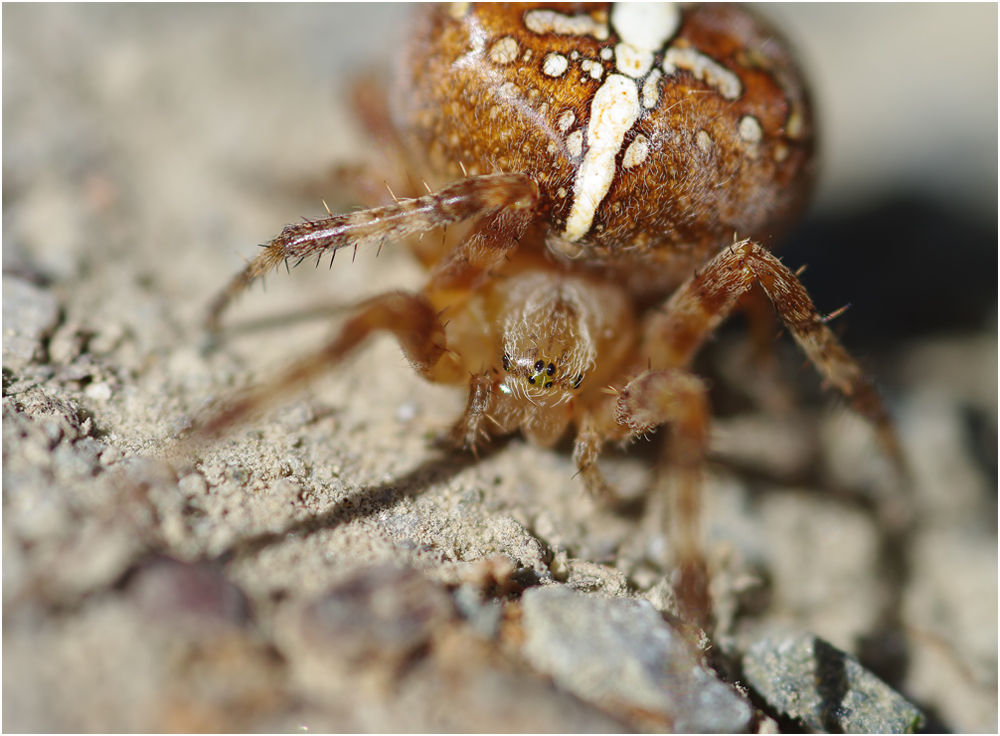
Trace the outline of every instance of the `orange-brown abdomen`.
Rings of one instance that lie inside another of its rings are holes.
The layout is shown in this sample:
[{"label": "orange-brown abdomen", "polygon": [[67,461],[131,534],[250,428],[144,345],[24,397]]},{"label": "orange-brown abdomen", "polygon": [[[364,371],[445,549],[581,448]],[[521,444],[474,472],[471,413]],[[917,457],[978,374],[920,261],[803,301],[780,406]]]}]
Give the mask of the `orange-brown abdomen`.
[{"label": "orange-brown abdomen", "polygon": [[672,4],[624,4],[550,5],[433,6],[418,23],[399,69],[395,113],[399,128],[412,138],[413,149],[424,153],[427,177],[436,185],[468,175],[511,171],[527,173],[538,185],[545,243],[555,255],[595,266],[645,292],[666,292],[735,237],[762,237],[779,228],[801,208],[812,181],[813,126],[807,97],[790,56],[772,32],[741,8],[728,6],[684,7]]}]

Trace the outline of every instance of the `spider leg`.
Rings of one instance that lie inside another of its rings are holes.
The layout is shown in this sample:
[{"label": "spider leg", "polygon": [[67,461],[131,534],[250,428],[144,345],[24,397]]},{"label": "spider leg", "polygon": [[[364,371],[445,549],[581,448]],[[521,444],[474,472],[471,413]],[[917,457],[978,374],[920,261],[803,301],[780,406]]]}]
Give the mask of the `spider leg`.
[{"label": "spider leg", "polygon": [[704,383],[684,368],[644,371],[630,381],[619,391],[590,410],[580,423],[574,450],[574,459],[589,491],[597,497],[612,493],[597,465],[597,459],[604,442],[637,438],[667,423],[672,429],[669,457],[674,485],[670,494],[673,508],[667,519],[659,519],[661,529],[670,526],[670,536],[678,577],[675,589],[682,619],[706,630],[710,629],[712,609],[708,593],[708,576],[700,541],[700,497],[703,469],[707,451],[711,413]]},{"label": "spider leg", "polygon": [[573,458],[586,489],[591,496],[600,499],[611,499],[614,494],[597,464],[598,457],[605,442],[624,439],[628,436],[627,428],[615,421],[611,408],[613,404],[610,400],[605,400],[590,409],[580,422],[574,444]]},{"label": "spider leg", "polygon": [[456,445],[470,450],[475,454],[480,440],[489,437],[489,430],[483,426],[485,421],[490,420],[489,412],[495,401],[495,397],[493,393],[493,380],[486,374],[473,374],[469,381],[469,394],[465,410],[455,423],[450,433],[450,440]]},{"label": "spider leg", "polygon": [[745,318],[748,332],[748,341],[737,347],[747,352],[744,360],[729,362],[729,371],[739,371],[735,376],[730,372],[727,377],[736,378],[736,385],[750,397],[754,404],[765,409],[770,414],[777,416],[788,416],[795,405],[794,392],[780,374],[776,353],[776,339],[783,327],[765,291],[759,283],[755,283],[746,293],[739,297],[738,304]]},{"label": "spider leg", "polygon": [[686,366],[706,339],[736,306],[736,301],[756,283],[761,286],[787,329],[825,380],[849,399],[854,409],[873,424],[884,451],[905,475],[905,463],[889,416],[871,380],[825,324],[825,318],[818,312],[798,278],[764,247],[747,240],[735,244],[720,253],[676,291],[662,309],[652,315],[646,322],[642,354],[653,368]]},{"label": "spider leg", "polygon": [[758,286],[750,289],[738,300],[746,318],[752,344],[754,361],[760,369],[771,370],[775,367],[774,344],[774,337],[777,331],[777,326],[773,309],[767,296],[762,287]]},{"label": "spider leg", "polygon": [[[267,274],[283,262],[298,262],[303,259],[333,254],[345,247],[357,248],[396,240],[473,218],[492,219],[501,236],[506,235],[505,242],[516,242],[533,212],[538,195],[536,185],[524,174],[493,174],[465,179],[428,195],[413,199],[402,199],[391,205],[292,224],[285,227],[281,233],[229,283],[210,305],[206,322],[209,331],[217,332],[221,315],[231,301],[257,279]],[[470,239],[476,242],[464,246],[465,261],[476,267],[482,260],[480,251],[490,234],[484,232],[482,237]],[[465,274],[470,270],[466,267],[457,271]]]},{"label": "spider leg", "polygon": [[323,373],[335,367],[375,332],[382,330],[390,332],[395,336],[408,360],[420,374],[432,380],[440,380],[458,373],[459,368],[446,348],[445,329],[439,314],[423,295],[391,292],[373,298],[360,306],[356,314],[341,327],[337,335],[319,350],[297,361],[267,383],[254,388],[228,406],[194,425],[194,435],[206,438],[217,436],[243,422],[252,414],[301,388]]}]

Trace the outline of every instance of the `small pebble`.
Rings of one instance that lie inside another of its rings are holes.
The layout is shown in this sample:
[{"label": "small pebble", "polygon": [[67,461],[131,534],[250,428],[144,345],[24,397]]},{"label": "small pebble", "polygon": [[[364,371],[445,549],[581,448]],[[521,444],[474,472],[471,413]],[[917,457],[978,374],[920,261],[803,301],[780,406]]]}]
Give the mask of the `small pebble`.
[{"label": "small pebble", "polygon": [[853,657],[812,634],[776,635],[754,642],[743,657],[744,673],[747,681],[775,710],[819,731],[839,733],[912,733],[922,726],[924,718],[919,710],[863,666]]},{"label": "small pebble", "polygon": [[178,486],[184,496],[188,498],[207,495],[208,491],[208,486],[204,477],[197,473],[191,473],[180,479]]},{"label": "small pebble", "polygon": [[89,384],[84,391],[85,395],[90,398],[99,401],[108,401],[112,396],[112,390],[109,384],[104,382]]},{"label": "small pebble", "polygon": [[596,597],[578,593],[565,586],[554,585],[527,589],[521,599],[524,640],[522,653],[536,669],[551,676],[559,687],[630,721],[641,720],[644,727],[685,732],[742,732],[748,729],[752,712],[750,704],[700,663],[698,652],[684,637],[667,624],[647,600]]},{"label": "small pebble", "polygon": [[108,446],[100,455],[100,464],[106,467],[113,465],[122,459],[123,454],[120,448],[113,446]]}]

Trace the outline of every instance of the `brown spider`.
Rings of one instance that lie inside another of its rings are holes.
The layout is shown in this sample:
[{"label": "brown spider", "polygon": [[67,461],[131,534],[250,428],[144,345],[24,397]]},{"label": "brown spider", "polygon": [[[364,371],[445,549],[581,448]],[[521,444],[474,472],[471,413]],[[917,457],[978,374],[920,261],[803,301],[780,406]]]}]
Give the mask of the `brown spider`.
[{"label": "brown spider", "polygon": [[289,225],[222,292],[211,307],[207,326],[217,331],[220,316],[236,295],[280,264],[391,242],[468,221],[468,232],[412,244],[431,276],[419,292],[390,292],[363,302],[331,342],[206,421],[199,430],[207,436],[233,426],[262,404],[334,367],[377,330],[391,331],[417,373],[433,382],[468,386],[468,402],[451,435],[473,451],[481,438],[520,430],[530,441],[549,447],[574,425],[574,459],[589,492],[608,492],[596,461],[605,442],[628,441],[665,424],[673,427],[670,458],[675,475],[673,543],[679,571],[678,600],[688,621],[709,623],[706,574],[697,529],[700,487],[711,417],[705,384],[688,367],[705,340],[757,283],[817,370],[875,424],[889,449],[894,438],[881,402],[862,371],[829,330],[796,277],[761,244],[800,212],[813,178],[813,126],[807,94],[790,55],[774,34],[743,9],[728,6],[588,5],[571,10],[530,6],[453,4],[422,10],[400,57],[388,106],[368,89],[358,94],[363,121],[396,153],[395,170],[388,172],[399,192],[416,176],[429,183],[430,194],[391,201],[370,209]]}]

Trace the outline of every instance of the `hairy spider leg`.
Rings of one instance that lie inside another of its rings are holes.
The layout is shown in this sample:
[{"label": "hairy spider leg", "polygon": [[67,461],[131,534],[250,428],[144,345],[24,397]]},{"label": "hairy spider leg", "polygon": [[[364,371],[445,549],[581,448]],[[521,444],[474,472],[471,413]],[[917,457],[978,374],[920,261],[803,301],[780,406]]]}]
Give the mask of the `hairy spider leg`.
[{"label": "hairy spider leg", "polygon": [[268,382],[254,388],[231,404],[195,426],[195,435],[214,437],[243,422],[252,414],[301,388],[341,362],[373,333],[380,330],[391,332],[397,339],[407,359],[420,374],[430,378],[446,353],[444,326],[438,313],[424,295],[390,292],[375,297],[359,306],[357,313],[342,326],[337,335],[320,349],[298,360]]},{"label": "hairy spider leg", "polygon": [[670,527],[670,539],[677,575],[675,590],[682,620],[689,622],[707,631],[711,630],[711,606],[708,591],[708,576],[701,545],[700,510],[702,475],[708,448],[711,411],[704,382],[684,368],[668,368],[659,370],[644,370],[587,412],[581,420],[574,449],[574,459],[588,490],[597,496],[612,493],[596,463],[604,442],[633,440],[668,424],[672,431],[668,453],[673,487],[668,495],[672,505],[668,518],[655,520],[663,528]]},{"label": "hairy spider leg", "polygon": [[494,395],[493,391],[494,379],[486,373],[478,373],[470,376],[468,398],[462,414],[455,422],[449,435],[450,439],[455,445],[472,451],[474,455],[478,455],[478,445],[481,440],[488,440],[490,435],[488,428],[484,427],[484,422],[490,418],[490,410],[494,402]]},{"label": "hairy spider leg", "polygon": [[[418,373],[431,382],[450,384],[470,383],[470,392],[480,383],[475,375],[470,377],[458,355],[447,348],[445,328],[448,312],[461,307],[462,285],[483,277],[486,269],[500,261],[508,250],[516,245],[533,217],[536,189],[531,181],[519,175],[493,175],[469,179],[417,200],[404,200],[395,206],[286,227],[282,235],[256,261],[260,261],[273,251],[279,263],[283,253],[296,252],[285,257],[306,257],[320,250],[335,250],[352,242],[340,233],[349,230],[355,243],[367,244],[375,239],[366,224],[389,221],[392,238],[441,225],[442,220],[454,221],[477,217],[474,229],[421,293],[390,292],[373,298],[357,307],[357,313],[340,328],[338,335],[319,350],[299,360],[269,382],[256,388],[196,427],[196,435],[215,436],[245,420],[252,413],[286,395],[295,392],[342,361],[374,332],[387,331],[395,335],[403,352]],[[253,262],[235,282],[240,290],[260,273],[274,267],[269,261]],[[215,303],[221,307],[230,301],[233,284]],[[318,238],[310,241],[307,235],[315,230]],[[384,226],[378,237],[389,237]],[[279,243],[292,229],[296,234]],[[362,220],[349,221],[357,215],[368,216]]]},{"label": "hairy spider leg", "polygon": [[682,619],[710,632],[712,625],[712,607],[709,595],[707,568],[701,542],[701,495],[705,460],[708,450],[711,415],[707,386],[701,379],[681,367],[643,372],[624,387],[615,403],[614,418],[619,425],[627,426],[632,437],[645,434],[664,424],[671,428],[668,447],[671,487],[668,494],[671,510],[667,519],[656,519],[662,529],[669,526],[677,578],[675,589]]},{"label": "hairy spider leg", "polygon": [[[255,281],[286,261],[296,264],[307,258],[320,258],[346,247],[357,248],[400,240],[414,234],[426,232],[451,224],[479,217],[486,221],[496,214],[502,232],[514,232],[521,221],[526,225],[534,211],[538,196],[536,185],[524,174],[491,174],[462,180],[423,197],[401,200],[391,205],[292,224],[285,227],[280,234],[229,283],[210,305],[205,325],[210,332],[217,332],[221,315],[234,298]],[[463,240],[442,278],[457,282],[503,258],[503,252],[491,258],[488,237]],[[516,242],[518,234],[506,240]],[[511,210],[511,214],[501,213],[505,209]]]},{"label": "hairy spider leg", "polygon": [[743,240],[722,251],[676,291],[663,307],[647,319],[640,356],[654,368],[687,366],[706,339],[732,311],[740,298],[756,283],[761,286],[787,329],[823,378],[847,398],[855,410],[873,424],[884,452],[905,476],[905,465],[896,435],[886,410],[871,380],[826,324],[827,318],[819,313],[798,278],[764,247],[749,240]]}]

